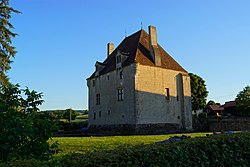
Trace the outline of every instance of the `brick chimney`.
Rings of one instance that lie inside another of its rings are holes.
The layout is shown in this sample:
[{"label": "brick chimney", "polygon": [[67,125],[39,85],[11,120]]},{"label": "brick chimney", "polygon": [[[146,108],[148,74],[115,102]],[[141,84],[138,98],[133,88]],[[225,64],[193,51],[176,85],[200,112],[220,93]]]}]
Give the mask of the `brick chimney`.
[{"label": "brick chimney", "polygon": [[153,59],[156,66],[161,66],[161,57],[158,46],[157,42],[157,38],[156,27],[152,26],[150,26],[148,27],[149,33],[149,43],[150,53]]},{"label": "brick chimney", "polygon": [[107,46],[107,57],[113,52],[114,48],[114,44],[112,43],[108,43]]}]

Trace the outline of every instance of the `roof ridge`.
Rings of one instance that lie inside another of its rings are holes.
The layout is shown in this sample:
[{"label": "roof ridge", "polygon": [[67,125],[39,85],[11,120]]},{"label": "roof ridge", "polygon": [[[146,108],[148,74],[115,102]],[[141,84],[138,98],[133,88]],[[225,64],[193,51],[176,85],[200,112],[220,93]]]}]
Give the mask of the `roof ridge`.
[{"label": "roof ridge", "polygon": [[136,63],[136,58],[138,54],[139,50],[140,41],[142,37],[142,31],[146,31],[143,29],[140,30],[139,38],[137,42],[136,50],[135,54],[135,58],[134,60]]},{"label": "roof ridge", "polygon": [[[122,65],[124,67],[129,65],[133,63],[139,63],[143,65],[151,66],[155,66],[155,63],[153,58],[150,53],[150,47],[149,34],[144,29],[140,29],[140,30],[124,38],[122,41],[114,50],[114,51],[102,62],[106,64],[104,68],[100,71],[99,75],[102,75],[116,69],[116,56],[118,51],[126,53],[129,53],[127,57],[124,61]],[[161,57],[161,65],[156,67],[166,68],[164,69],[166,69],[178,71],[187,73],[187,72],[178,62],[174,60],[174,58],[170,56],[167,51],[164,50],[158,42],[157,43],[159,49],[159,53]],[[93,73],[90,78],[94,77]]]}]

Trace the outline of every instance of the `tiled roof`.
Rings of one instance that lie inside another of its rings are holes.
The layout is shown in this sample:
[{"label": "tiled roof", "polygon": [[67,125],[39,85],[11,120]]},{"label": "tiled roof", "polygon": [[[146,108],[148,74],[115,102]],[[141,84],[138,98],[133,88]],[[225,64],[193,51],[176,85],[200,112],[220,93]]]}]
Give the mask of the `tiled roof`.
[{"label": "tiled roof", "polygon": [[235,107],[236,106],[236,102],[234,101],[230,101],[228,102],[224,102],[226,103],[222,106],[225,108],[231,107]]},{"label": "tiled roof", "polygon": [[223,109],[224,108],[219,105],[210,105],[207,107],[214,111],[222,111]]},{"label": "tiled roof", "polygon": [[[133,63],[139,63],[143,65],[154,66],[155,66],[154,61],[150,54],[149,43],[149,36],[147,32],[143,29],[125,38],[113,52],[107,58],[104,62],[105,66],[99,73],[99,75],[101,75],[107,73],[116,69],[116,55],[118,51],[127,55],[127,59],[123,62],[122,67],[127,66]],[[158,44],[160,54],[161,58],[161,65],[160,67],[173,70],[184,72],[186,72],[165,50]],[[90,77],[91,78],[95,76],[94,72]]]}]

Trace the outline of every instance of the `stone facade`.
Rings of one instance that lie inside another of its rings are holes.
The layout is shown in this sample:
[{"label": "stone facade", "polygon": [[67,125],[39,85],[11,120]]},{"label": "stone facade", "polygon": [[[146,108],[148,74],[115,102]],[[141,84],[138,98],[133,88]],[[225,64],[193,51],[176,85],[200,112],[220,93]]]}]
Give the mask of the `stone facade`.
[{"label": "stone facade", "polygon": [[192,130],[191,96],[190,79],[187,72],[164,51],[157,42],[155,27],[149,27],[149,30],[154,33],[148,35],[143,29],[128,37],[113,51],[113,44],[108,44],[107,59],[102,63],[96,62],[96,70],[87,81],[89,92],[89,127],[90,131],[101,133],[119,133],[123,134],[148,133],[152,134],[164,132],[173,132],[182,129]]},{"label": "stone facade", "polygon": [[[160,67],[153,67],[137,64],[136,69],[135,91],[136,115],[136,124],[150,124],[167,123],[178,124],[180,128],[192,129],[191,124],[192,123],[189,119],[191,116],[191,101],[190,80],[189,76],[185,73],[177,71],[165,69]],[[166,91],[170,91],[168,96]]]},{"label": "stone facade", "polygon": [[[135,111],[134,86],[135,84],[134,79],[135,69],[135,65],[131,65],[123,68],[122,71],[123,75],[121,80],[120,77],[120,71],[118,70],[112,71],[106,74],[96,77],[92,79],[88,80],[89,96],[89,125],[106,125],[129,124],[135,124]],[[117,101],[118,88],[122,88],[124,92],[124,101]],[[100,94],[100,104],[96,105],[96,94]]]}]

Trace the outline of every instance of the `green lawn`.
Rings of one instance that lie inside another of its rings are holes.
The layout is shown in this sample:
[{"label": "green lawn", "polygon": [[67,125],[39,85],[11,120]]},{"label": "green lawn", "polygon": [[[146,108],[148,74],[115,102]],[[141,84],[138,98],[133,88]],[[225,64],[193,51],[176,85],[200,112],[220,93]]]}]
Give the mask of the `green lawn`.
[{"label": "green lawn", "polygon": [[73,153],[83,153],[81,154],[98,151],[104,151],[111,150],[119,148],[124,148],[141,145],[146,144],[152,144],[156,142],[165,140],[172,136],[177,136],[185,135],[193,137],[202,136],[204,136],[209,133],[190,133],[186,134],[178,134],[158,135],[136,136],[118,136],[96,137],[54,137],[51,142],[58,141],[61,150],[57,156],[66,155],[64,154]]},{"label": "green lawn", "polygon": [[81,114],[83,115],[79,115],[75,118],[78,119],[88,120],[88,114]]}]

